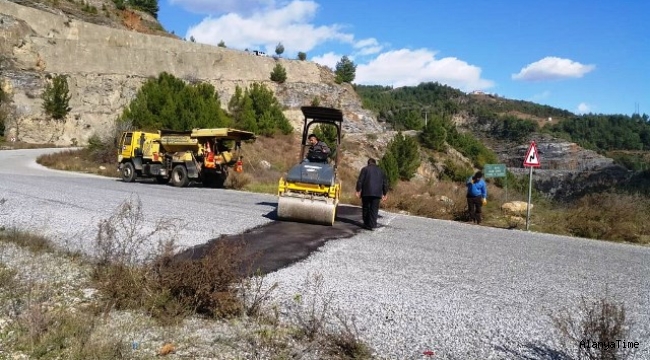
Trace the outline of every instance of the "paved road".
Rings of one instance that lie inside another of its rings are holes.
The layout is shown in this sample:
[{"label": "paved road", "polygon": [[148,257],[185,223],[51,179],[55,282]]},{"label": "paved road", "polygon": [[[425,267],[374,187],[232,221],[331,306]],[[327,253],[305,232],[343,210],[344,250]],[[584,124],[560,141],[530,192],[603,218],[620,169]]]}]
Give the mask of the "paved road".
[{"label": "paved road", "polygon": [[[483,227],[447,221],[382,213],[381,229],[372,233],[355,231],[340,239],[330,240],[307,258],[267,275],[266,281],[280,283],[274,299],[289,304],[298,292],[307,300],[309,294],[302,284],[314,274],[322,275],[324,291],[332,306],[339,307],[343,313],[355,316],[361,337],[377,350],[383,359],[422,359],[422,351],[433,350],[436,359],[566,359],[579,344],[561,345],[547,315],[565,307],[574,309],[581,296],[591,299],[598,298],[608,290],[613,301],[625,303],[627,316],[636,323],[626,340],[640,342],[640,348],[632,359],[650,359],[650,248],[589,240]],[[32,162],[37,154],[52,150],[0,151],[0,197],[7,200],[0,210],[0,224],[47,232],[60,242],[90,250],[97,221],[107,217],[123,200],[137,194],[142,201],[147,223],[151,227],[155,219],[163,216],[180,218],[188,225],[178,238],[181,245],[190,246],[205,243],[221,234],[236,234],[255,227],[257,235],[278,226],[274,221],[275,197],[234,191],[196,188],[183,189],[151,184],[125,184],[111,179],[65,173],[44,169]],[[269,240],[281,236],[283,232],[269,231]]]}]

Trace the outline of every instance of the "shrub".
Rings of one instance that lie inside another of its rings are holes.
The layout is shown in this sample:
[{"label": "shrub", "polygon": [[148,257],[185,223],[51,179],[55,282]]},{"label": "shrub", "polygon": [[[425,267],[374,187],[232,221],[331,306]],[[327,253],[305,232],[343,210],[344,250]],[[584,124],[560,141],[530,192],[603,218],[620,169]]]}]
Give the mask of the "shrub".
[{"label": "shrub", "polygon": [[399,166],[395,157],[390,150],[386,152],[380,160],[378,165],[383,171],[388,180],[390,189],[393,189],[397,183],[399,179]]},{"label": "shrub", "polygon": [[71,109],[69,106],[69,101],[71,98],[66,75],[57,75],[53,77],[51,84],[48,82],[41,96],[43,100],[43,108],[46,113],[54,119],[59,120],[64,119]]},{"label": "shrub", "polygon": [[347,56],[343,56],[340,60],[336,65],[335,76],[335,82],[340,84],[341,83],[351,83],[354,81],[356,74],[356,66]]},{"label": "shrub", "polygon": [[414,175],[420,165],[419,152],[419,146],[417,140],[409,136],[406,136],[400,132],[398,132],[388,145],[387,151],[392,153],[396,161],[398,168],[399,178],[406,181],[410,180]]},{"label": "shrub", "polygon": [[236,126],[243,130],[251,131],[264,136],[272,136],[278,131],[286,135],[292,132],[293,128],[282,111],[281,105],[271,90],[264,85],[258,83],[254,83],[243,91],[238,85],[233,95],[228,104],[228,108],[232,115]]},{"label": "shrub", "polygon": [[585,195],[575,203],[567,216],[567,231],[576,236],[598,239],[604,239],[618,241],[643,242],[650,234],[650,227],[647,223],[647,211],[650,207],[650,200],[638,194],[634,195],[612,192]]},{"label": "shrub", "polygon": [[[579,308],[569,311],[565,309],[556,315],[550,315],[553,324],[562,336],[562,340],[572,349],[576,349],[577,358],[614,360],[627,358],[631,351],[630,347],[616,346],[605,346],[591,347],[593,341],[602,344],[611,344],[621,340],[628,341],[628,336],[631,324],[626,317],[625,306],[614,303],[605,297],[588,303],[582,296]],[[572,314],[581,314],[576,317]]]},{"label": "shrub", "polygon": [[304,52],[298,52],[297,58],[302,61],[306,60],[307,54]]},{"label": "shrub", "polygon": [[270,75],[270,79],[275,82],[278,83],[284,83],[287,79],[287,75],[286,70],[278,61],[275,66],[273,70]]},{"label": "shrub", "polygon": [[282,43],[281,42],[277,44],[275,49],[275,53],[279,56],[283,53],[285,49]]},{"label": "shrub", "polygon": [[120,122],[126,122],[139,129],[156,131],[162,128],[174,130],[185,130],[197,128],[226,127],[230,125],[231,121],[221,108],[221,103],[217,92],[212,84],[199,82],[195,84],[188,84],[182,80],[163,71],[157,78],[151,78],[144,83],[134,98],[123,111],[118,120]]}]

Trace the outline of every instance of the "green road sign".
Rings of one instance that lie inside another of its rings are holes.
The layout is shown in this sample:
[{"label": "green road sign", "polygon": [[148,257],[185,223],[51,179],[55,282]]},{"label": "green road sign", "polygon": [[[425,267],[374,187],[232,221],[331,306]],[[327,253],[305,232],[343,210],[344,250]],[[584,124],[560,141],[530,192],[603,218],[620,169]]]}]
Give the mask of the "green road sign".
[{"label": "green road sign", "polygon": [[484,167],[484,177],[487,178],[506,177],[506,165],[504,164],[485,164]]}]

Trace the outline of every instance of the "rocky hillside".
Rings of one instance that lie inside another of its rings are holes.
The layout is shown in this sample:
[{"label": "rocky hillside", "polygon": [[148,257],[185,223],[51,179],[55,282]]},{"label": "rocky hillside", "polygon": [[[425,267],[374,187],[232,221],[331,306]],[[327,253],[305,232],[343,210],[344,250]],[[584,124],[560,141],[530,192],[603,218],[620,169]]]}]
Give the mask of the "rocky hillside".
[{"label": "rocky hillside", "polygon": [[[73,11],[60,11],[33,1],[8,2],[3,0],[0,4],[0,52],[2,63],[2,89],[11,96],[13,115],[6,127],[6,133],[25,142],[50,143],[59,145],[82,144],[94,133],[102,134],[109,131],[115,118],[130,101],[145,80],[164,71],[189,81],[203,81],[213,84],[218,91],[224,109],[237,85],[244,87],[254,82],[263,83],[272,89],[285,108],[285,115],[296,124],[302,120],[299,107],[310,104],[317,97],[322,105],[342,108],[346,117],[346,132],[374,132],[383,129],[372,113],[363,109],[359,98],[351,86],[335,84],[332,71],[313,62],[255,56],[247,52],[184,41],[159,31],[146,33],[131,30],[113,21],[108,26],[86,22],[84,17],[70,15]],[[71,111],[63,121],[56,121],[47,117],[42,110],[41,94],[48,79],[57,74],[67,75],[71,97],[70,103]],[[288,77],[284,85],[269,81],[270,73],[278,60],[285,67]],[[142,14],[140,21],[154,23]]]}]

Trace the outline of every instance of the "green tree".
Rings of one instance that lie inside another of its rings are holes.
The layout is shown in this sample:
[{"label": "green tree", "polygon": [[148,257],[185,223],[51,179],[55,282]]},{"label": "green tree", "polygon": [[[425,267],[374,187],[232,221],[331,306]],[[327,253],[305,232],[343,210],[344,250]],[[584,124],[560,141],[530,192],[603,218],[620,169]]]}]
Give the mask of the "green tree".
[{"label": "green tree", "polygon": [[175,130],[188,130],[194,128],[225,127],[231,125],[231,121],[221,108],[218,94],[212,84],[204,83],[188,84],[170,74],[163,72],[156,78],[150,78],[145,82],[129,105],[124,109],[118,120],[122,122],[131,121],[134,127],[146,130],[170,129]]},{"label": "green tree", "polygon": [[248,95],[244,93],[238,84],[235,89],[235,92],[229,101],[228,108],[232,116],[235,126],[240,129],[251,131],[257,134],[258,130],[257,121],[255,112],[253,108],[253,104],[252,100]]},{"label": "green tree", "polygon": [[218,44],[217,46],[219,47],[226,48],[226,47],[225,43],[222,39]]},{"label": "green tree", "polygon": [[125,10],[126,8],[126,6],[124,0],[113,0],[113,1],[115,5],[118,10]]},{"label": "green tree", "polygon": [[399,167],[396,159],[392,152],[388,149],[380,160],[378,165],[383,171],[388,180],[390,189],[393,189],[397,183],[399,179]]},{"label": "green tree", "polygon": [[304,52],[298,52],[297,58],[302,61],[306,60],[307,54]]},{"label": "green tree", "polygon": [[275,82],[278,83],[283,83],[286,81],[287,77],[286,69],[283,67],[281,63],[277,62],[273,70],[270,75],[270,79]]},{"label": "green tree", "polygon": [[344,82],[348,83],[352,83],[355,78],[356,74],[356,69],[357,65],[352,62],[347,56],[343,56],[340,60],[336,65],[335,76],[335,81],[339,84]]},{"label": "green tree", "polygon": [[283,53],[285,49],[281,42],[279,43],[278,43],[275,49],[276,54],[279,56]]},{"label": "green tree", "polygon": [[284,134],[290,134],[294,129],[282,111],[282,106],[274,95],[272,91],[262,84],[254,83],[242,92],[241,88],[236,87],[235,93],[229,102],[228,107],[237,126],[243,130],[252,131],[260,135],[267,136],[273,136],[278,130]]},{"label": "green tree", "polygon": [[398,165],[399,178],[406,181],[410,180],[414,175],[420,165],[419,152],[419,145],[416,139],[404,135],[400,132],[398,132],[391,141],[388,146],[388,151],[392,153]]},{"label": "green tree", "polygon": [[420,140],[424,147],[437,151],[446,151],[446,142],[447,132],[444,125],[443,120],[439,117],[431,117],[420,135]]},{"label": "green tree", "polygon": [[43,108],[46,113],[54,119],[59,120],[64,119],[71,109],[69,106],[69,101],[71,98],[66,75],[57,75],[53,77],[52,82],[47,84],[41,96],[43,100]]},{"label": "green tree", "polygon": [[128,3],[135,8],[139,9],[152,15],[153,17],[157,19],[158,11],[159,11],[158,0],[129,0]]}]

